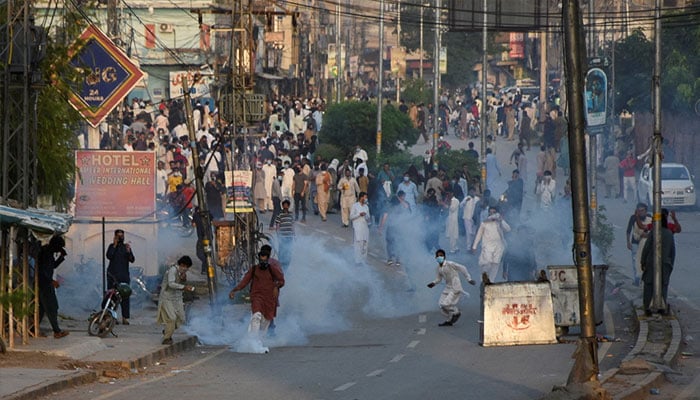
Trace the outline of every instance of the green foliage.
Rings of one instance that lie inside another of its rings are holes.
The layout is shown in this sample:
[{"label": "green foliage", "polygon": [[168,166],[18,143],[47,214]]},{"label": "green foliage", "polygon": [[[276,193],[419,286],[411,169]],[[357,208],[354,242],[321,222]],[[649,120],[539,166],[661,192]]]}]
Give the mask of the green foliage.
[{"label": "green foliage", "polygon": [[598,209],[595,222],[592,226],[591,235],[591,243],[599,249],[605,261],[609,258],[614,239],[614,232],[612,223],[609,223],[605,212],[606,208],[601,205]]},{"label": "green foliage", "polygon": [[391,169],[395,176],[399,176],[406,172],[412,164],[417,168],[420,173],[423,169],[422,159],[423,160],[421,156],[414,156],[407,152],[397,152],[399,153],[387,154],[383,154],[380,156],[375,158],[373,165],[375,165],[377,170],[385,163],[389,163]]},{"label": "green foliage", "polygon": [[[625,109],[632,112],[649,110],[651,106],[651,77],[653,66],[653,44],[645,36],[641,30],[635,30],[632,34],[617,43],[615,53],[615,67],[617,72],[615,81],[616,89],[616,114]],[[649,84],[639,84],[642,82],[649,82]]]},{"label": "green foliage", "polygon": [[467,170],[473,182],[473,179],[480,176],[480,167],[477,159],[468,155],[464,149],[459,150],[447,150],[438,155],[438,164],[439,168],[445,170],[449,176],[453,176],[456,171],[462,171],[465,164],[467,166]]},{"label": "green foliage", "polygon": [[342,148],[334,144],[328,143],[321,143],[316,150],[315,155],[321,156],[325,160],[330,161],[334,159],[343,160],[347,154]]},{"label": "green foliage", "polygon": [[[335,146],[334,152],[340,150],[340,154],[351,154],[355,145],[360,145],[370,156],[370,166],[376,151],[376,131],[377,109],[376,103],[351,101],[334,104],[329,107],[324,116],[324,123],[319,135],[320,143]],[[382,153],[389,155],[400,152],[404,148],[410,147],[416,143],[419,133],[412,125],[408,117],[393,106],[384,106],[382,114]]]},{"label": "green foliage", "polygon": [[433,90],[427,87],[425,80],[417,79],[408,79],[402,83],[402,92],[401,96],[404,101],[409,104],[413,102],[417,104],[423,103],[427,104],[432,103],[434,99]]}]

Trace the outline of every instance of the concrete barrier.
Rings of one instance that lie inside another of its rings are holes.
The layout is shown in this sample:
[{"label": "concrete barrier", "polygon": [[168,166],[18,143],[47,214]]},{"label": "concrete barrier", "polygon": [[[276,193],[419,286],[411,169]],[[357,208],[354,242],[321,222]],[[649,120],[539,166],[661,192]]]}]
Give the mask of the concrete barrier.
[{"label": "concrete barrier", "polygon": [[[554,315],[554,320],[557,327],[568,327],[580,324],[579,298],[577,268],[572,265],[555,265],[546,267],[551,284],[551,289],[553,297]],[[594,312],[595,322],[597,325],[603,323],[606,277],[607,265],[593,265],[594,292],[593,294],[594,302]]]},{"label": "concrete barrier", "polygon": [[482,289],[482,310],[483,320],[480,343],[484,346],[500,346],[534,344],[548,344],[557,343],[555,331],[551,290],[548,282],[537,283],[533,282],[507,282],[484,285]]}]

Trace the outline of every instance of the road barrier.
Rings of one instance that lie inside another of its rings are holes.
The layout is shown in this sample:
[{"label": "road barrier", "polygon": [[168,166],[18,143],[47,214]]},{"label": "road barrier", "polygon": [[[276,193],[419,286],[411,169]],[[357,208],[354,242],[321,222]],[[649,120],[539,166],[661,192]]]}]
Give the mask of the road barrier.
[{"label": "road barrier", "polygon": [[486,347],[493,346],[523,345],[530,344],[548,344],[557,343],[553,314],[552,295],[549,282],[506,282],[483,285],[482,290],[482,312],[483,320],[480,338],[480,344]]},{"label": "road barrier", "polygon": [[[546,267],[551,284],[551,289],[553,297],[554,317],[555,326],[560,330],[567,331],[569,326],[580,325],[580,317],[578,283],[577,266],[569,265],[555,265]],[[606,275],[608,265],[593,265],[594,292],[593,294],[594,304],[594,318],[596,325],[603,323],[603,309],[605,297]]]}]

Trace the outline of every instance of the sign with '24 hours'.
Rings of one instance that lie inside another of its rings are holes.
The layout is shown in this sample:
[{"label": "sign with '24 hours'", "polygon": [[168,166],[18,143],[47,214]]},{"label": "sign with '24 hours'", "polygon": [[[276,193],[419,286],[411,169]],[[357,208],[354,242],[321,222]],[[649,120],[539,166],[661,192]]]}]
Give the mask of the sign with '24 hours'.
[{"label": "sign with '24 hours'", "polygon": [[69,94],[69,101],[84,118],[95,128],[124,98],[130,92],[143,76],[143,72],[107,36],[94,25],[90,25],[85,29],[74,46],[71,56],[70,64],[84,77],[77,86],[74,86]]}]

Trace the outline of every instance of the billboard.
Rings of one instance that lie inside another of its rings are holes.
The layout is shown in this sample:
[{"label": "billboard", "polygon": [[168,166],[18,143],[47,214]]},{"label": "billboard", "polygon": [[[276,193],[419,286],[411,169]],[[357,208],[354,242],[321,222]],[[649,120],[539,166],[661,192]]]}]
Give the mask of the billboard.
[{"label": "billboard", "polygon": [[[507,32],[518,31],[522,32],[548,30],[561,25],[562,10],[557,7],[561,0],[489,0],[487,6],[487,30],[492,31],[502,31]],[[481,31],[483,27],[484,16],[482,0],[448,0],[448,30],[453,31]]]},{"label": "billboard", "polygon": [[225,171],[225,183],[227,195],[226,210],[227,213],[253,212],[253,205],[251,202],[251,198],[253,182],[253,172],[246,170],[235,170],[233,171]]},{"label": "billboard", "polygon": [[590,127],[605,125],[606,121],[607,97],[607,77],[604,71],[598,68],[590,68],[586,76],[585,83],[585,102],[586,106],[585,111],[587,126]]},{"label": "billboard", "polygon": [[156,160],[154,152],[144,151],[133,151],[77,150],[75,154],[75,161],[77,170],[75,190],[75,219],[86,218],[111,218],[136,219],[148,217],[155,218],[155,192]]},{"label": "billboard", "polygon": [[78,87],[73,87],[69,95],[69,102],[93,127],[97,127],[100,123],[125,97],[143,77],[143,72],[102,32],[95,25],[90,25],[83,32],[76,43],[80,43],[80,46],[74,45],[70,53],[70,64],[77,70],[83,71],[85,77]]},{"label": "billboard", "polygon": [[199,75],[197,80],[195,82],[195,73],[190,71],[171,71],[169,74],[169,91],[170,99],[180,98],[184,95],[183,82],[183,78],[186,77],[191,98],[209,97],[210,91],[210,84],[212,80],[211,77]]}]

